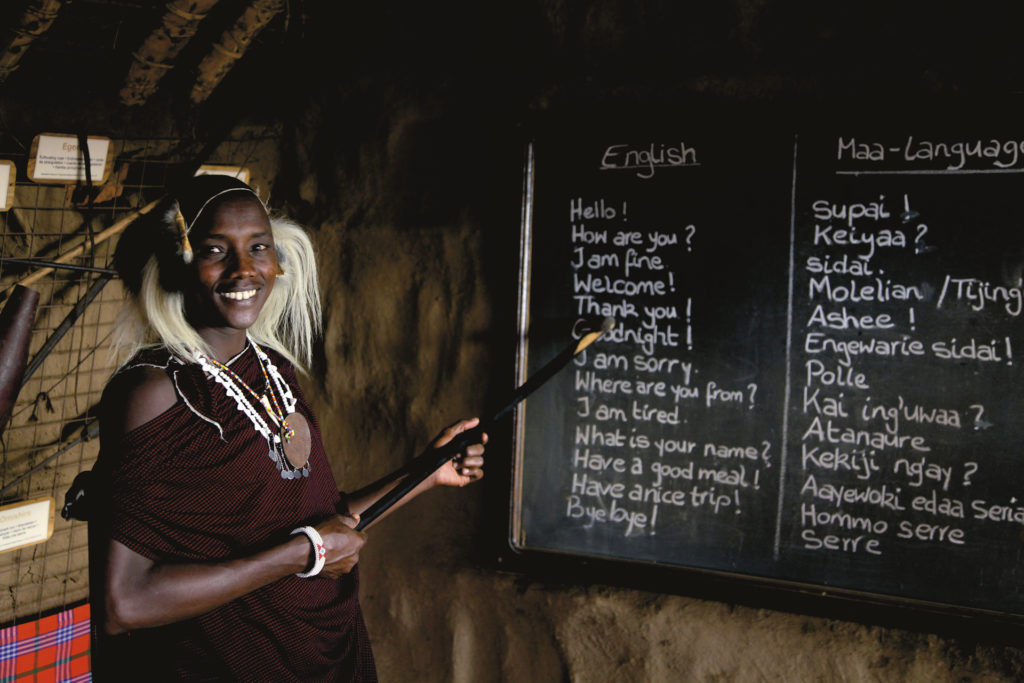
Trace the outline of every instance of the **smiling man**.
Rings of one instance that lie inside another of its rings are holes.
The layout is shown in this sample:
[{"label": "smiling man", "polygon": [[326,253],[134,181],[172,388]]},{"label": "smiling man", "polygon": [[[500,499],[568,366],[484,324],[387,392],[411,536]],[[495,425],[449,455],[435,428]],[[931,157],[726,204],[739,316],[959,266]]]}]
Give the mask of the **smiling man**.
[{"label": "smiling man", "polygon": [[[271,220],[259,197],[244,183],[221,175],[193,178],[164,213],[135,225],[119,244],[116,263],[135,305],[126,308],[118,325],[131,356],[108,383],[101,408],[101,453],[97,467],[102,515],[89,521],[93,547],[95,623],[103,632],[96,649],[96,672],[103,674],[146,672],[149,679],[231,680],[375,680],[375,668],[358,601],[357,561],[367,535],[354,530],[359,514],[404,480],[401,470],[349,496],[338,492],[315,418],[298,385],[295,366],[308,361],[321,318],[313,248],[301,228],[286,221]],[[436,485],[463,486],[482,477],[483,443],[473,445],[413,491],[414,495]],[[456,422],[434,441],[435,448],[478,423],[475,419]]]}]

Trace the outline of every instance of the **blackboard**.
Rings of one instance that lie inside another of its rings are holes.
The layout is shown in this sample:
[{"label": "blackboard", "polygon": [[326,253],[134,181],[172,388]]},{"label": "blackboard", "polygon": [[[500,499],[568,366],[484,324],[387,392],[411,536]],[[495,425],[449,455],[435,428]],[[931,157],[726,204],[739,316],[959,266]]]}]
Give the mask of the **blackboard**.
[{"label": "blackboard", "polygon": [[575,322],[586,316],[615,316],[618,326],[527,401],[518,413],[510,538],[515,549],[703,570],[1004,615],[1024,615],[1024,339],[1020,324],[1024,301],[1024,125],[983,116],[767,119],[738,110],[692,113],[656,121],[635,116],[595,123],[562,122],[539,130],[528,146],[523,207],[519,373],[523,379],[568,345]]}]

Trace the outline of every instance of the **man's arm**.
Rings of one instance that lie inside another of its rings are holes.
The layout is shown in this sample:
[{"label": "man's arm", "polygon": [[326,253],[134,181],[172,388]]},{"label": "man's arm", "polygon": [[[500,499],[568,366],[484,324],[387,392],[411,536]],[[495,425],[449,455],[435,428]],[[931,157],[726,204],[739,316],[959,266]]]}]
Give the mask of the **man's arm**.
[{"label": "man's arm", "polygon": [[[110,540],[106,572],[106,633],[115,634],[134,629],[159,626],[197,616],[279,579],[307,570],[314,561],[312,545],[305,534],[297,534],[287,542],[249,557],[208,564],[158,564],[114,540]],[[316,527],[324,542],[327,562],[319,574],[335,579],[351,571],[358,561],[359,552],[365,541],[365,535],[353,529],[357,520],[351,517],[334,516]]]},{"label": "man's arm", "polygon": [[[453,486],[462,487],[483,478],[484,451],[488,435],[484,434],[480,443],[470,445],[452,461],[447,463],[422,482],[367,526],[372,527],[376,522],[425,491],[437,486]],[[409,474],[409,467],[404,467],[349,495],[349,510],[351,514],[360,515],[378,500],[400,485]],[[431,444],[431,448],[438,448],[449,442],[458,434],[479,425],[479,418],[460,421],[446,428]]]}]

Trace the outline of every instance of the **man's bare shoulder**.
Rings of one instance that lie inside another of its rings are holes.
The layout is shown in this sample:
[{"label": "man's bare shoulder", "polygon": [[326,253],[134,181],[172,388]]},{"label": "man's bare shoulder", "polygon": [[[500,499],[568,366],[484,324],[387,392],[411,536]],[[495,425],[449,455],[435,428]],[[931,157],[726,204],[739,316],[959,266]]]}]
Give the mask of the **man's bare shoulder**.
[{"label": "man's bare shoulder", "polygon": [[124,434],[152,420],[173,406],[178,400],[174,385],[164,369],[152,366],[140,365],[119,372],[110,381],[104,391],[102,410],[104,420],[103,429],[104,433],[118,432]]}]

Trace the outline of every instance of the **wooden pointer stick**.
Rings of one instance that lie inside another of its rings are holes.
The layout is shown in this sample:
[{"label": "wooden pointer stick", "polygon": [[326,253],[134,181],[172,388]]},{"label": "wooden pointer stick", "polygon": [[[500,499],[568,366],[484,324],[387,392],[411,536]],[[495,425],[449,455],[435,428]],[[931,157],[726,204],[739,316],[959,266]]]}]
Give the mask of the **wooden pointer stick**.
[{"label": "wooden pointer stick", "polygon": [[583,330],[581,338],[569,346],[516,389],[504,405],[488,420],[467,431],[459,433],[443,446],[425,451],[410,463],[409,473],[401,483],[383,496],[364,511],[355,529],[362,530],[383,514],[434,472],[456,456],[471,444],[478,443],[490,426],[506,415],[519,403],[548,380],[580,353],[615,325],[615,319],[606,316],[596,330],[592,324]]}]

